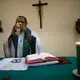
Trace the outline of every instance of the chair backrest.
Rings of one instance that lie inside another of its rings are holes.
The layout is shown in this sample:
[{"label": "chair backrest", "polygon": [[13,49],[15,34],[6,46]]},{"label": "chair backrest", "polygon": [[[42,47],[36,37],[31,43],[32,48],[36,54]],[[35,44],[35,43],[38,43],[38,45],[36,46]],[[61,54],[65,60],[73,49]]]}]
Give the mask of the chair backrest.
[{"label": "chair backrest", "polygon": [[31,30],[28,28],[25,30],[30,34],[31,34]]}]

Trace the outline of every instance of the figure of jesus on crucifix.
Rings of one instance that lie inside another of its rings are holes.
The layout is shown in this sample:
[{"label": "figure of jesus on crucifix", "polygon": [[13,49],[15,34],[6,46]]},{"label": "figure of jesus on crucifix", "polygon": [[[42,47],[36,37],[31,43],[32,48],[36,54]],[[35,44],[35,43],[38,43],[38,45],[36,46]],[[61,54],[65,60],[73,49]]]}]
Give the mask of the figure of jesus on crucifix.
[{"label": "figure of jesus on crucifix", "polygon": [[42,13],[41,15],[42,11],[42,8],[41,10],[42,6],[47,5],[49,4],[47,3],[41,3],[41,1],[39,0],[39,3],[37,4],[32,4],[32,6],[37,6],[39,9],[38,14],[39,12],[40,22],[40,27],[42,30]]}]

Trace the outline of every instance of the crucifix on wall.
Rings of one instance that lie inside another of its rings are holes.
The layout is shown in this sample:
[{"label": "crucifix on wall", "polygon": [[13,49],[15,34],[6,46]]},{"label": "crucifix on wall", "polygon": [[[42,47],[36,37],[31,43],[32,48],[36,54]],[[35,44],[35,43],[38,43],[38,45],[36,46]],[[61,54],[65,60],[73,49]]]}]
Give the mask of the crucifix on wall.
[{"label": "crucifix on wall", "polygon": [[41,3],[41,1],[39,0],[39,3],[37,4],[32,4],[32,6],[35,6],[39,8],[39,12],[38,10],[40,21],[40,29],[42,29],[42,13],[41,15],[42,11],[42,8],[41,10],[42,6],[47,5],[49,4],[47,3]]}]

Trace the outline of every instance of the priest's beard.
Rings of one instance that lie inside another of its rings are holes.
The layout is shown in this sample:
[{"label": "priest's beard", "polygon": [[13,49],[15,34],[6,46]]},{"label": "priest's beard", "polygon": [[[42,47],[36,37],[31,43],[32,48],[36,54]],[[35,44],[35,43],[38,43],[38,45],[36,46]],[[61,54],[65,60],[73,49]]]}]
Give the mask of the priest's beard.
[{"label": "priest's beard", "polygon": [[17,28],[15,32],[15,34],[19,36],[21,34],[22,34],[23,31],[19,28]]}]

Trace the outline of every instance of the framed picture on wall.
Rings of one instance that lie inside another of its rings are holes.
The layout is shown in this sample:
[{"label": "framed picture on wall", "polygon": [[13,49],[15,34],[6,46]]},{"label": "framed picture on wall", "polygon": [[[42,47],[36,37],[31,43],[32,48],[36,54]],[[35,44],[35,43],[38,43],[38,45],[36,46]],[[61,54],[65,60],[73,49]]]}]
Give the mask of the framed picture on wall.
[{"label": "framed picture on wall", "polygon": [[0,21],[0,32],[3,32],[3,30],[1,26],[1,19]]},{"label": "framed picture on wall", "polygon": [[76,24],[76,30],[80,35],[80,19],[77,19]]}]

